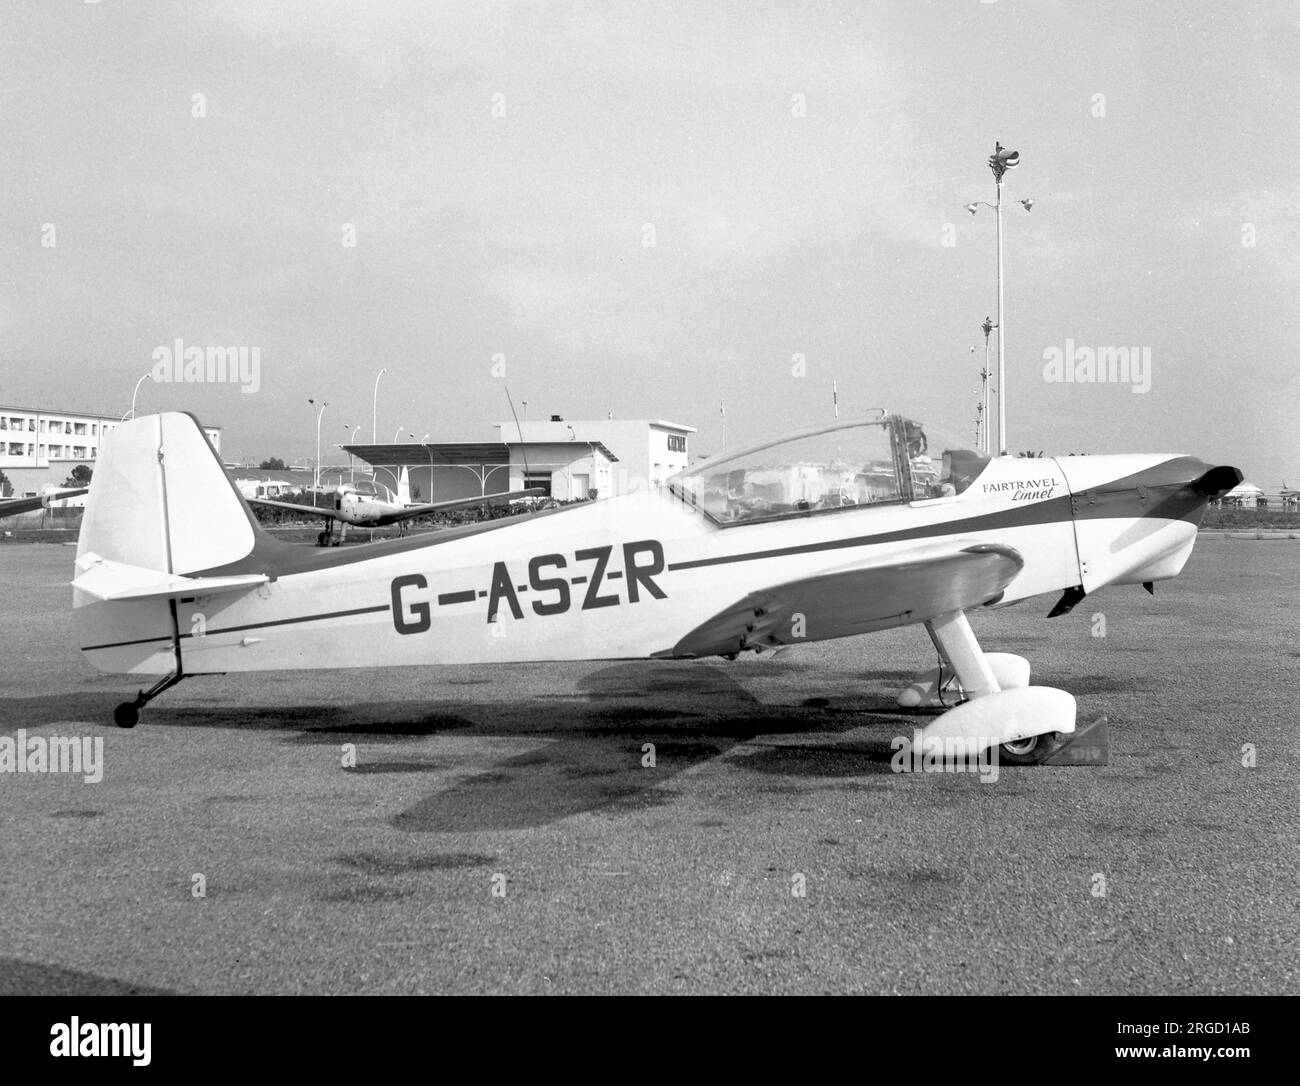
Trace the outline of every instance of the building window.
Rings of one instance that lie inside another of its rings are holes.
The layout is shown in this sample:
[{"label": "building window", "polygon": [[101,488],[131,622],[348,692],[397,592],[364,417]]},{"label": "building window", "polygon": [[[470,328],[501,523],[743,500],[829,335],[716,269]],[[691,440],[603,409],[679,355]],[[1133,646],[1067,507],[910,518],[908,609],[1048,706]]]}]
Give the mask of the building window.
[{"label": "building window", "polygon": [[669,451],[686,453],[686,437],[682,435],[669,434],[667,439]]},{"label": "building window", "polygon": [[34,432],[36,429],[36,420],[33,418],[29,418],[27,421],[27,430]]},{"label": "building window", "polygon": [[550,472],[535,472],[529,471],[524,474],[524,489],[540,488],[545,496],[550,497],[551,493],[552,477]]}]

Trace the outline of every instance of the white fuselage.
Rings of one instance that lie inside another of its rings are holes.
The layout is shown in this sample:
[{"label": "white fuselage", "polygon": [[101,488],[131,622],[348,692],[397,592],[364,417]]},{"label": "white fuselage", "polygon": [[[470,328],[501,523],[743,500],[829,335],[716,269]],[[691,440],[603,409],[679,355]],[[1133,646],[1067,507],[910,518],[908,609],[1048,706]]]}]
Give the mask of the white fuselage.
[{"label": "white fuselage", "polygon": [[[1073,495],[1171,459],[1167,456],[995,459],[965,493],[919,501],[844,507],[786,519],[719,526],[667,490],[645,492],[508,520],[471,534],[432,532],[393,550],[383,543],[334,551],[247,592],[175,601],[185,673],[301,668],[629,658],[667,654],[691,630],[757,589],[806,579],[869,559],[904,561],[920,547],[938,542],[995,543],[1015,548],[1025,563],[999,602],[1006,603],[1083,584],[1087,591],[1113,581],[1153,580],[1177,574],[1196,536],[1194,523],[1151,515],[1081,519],[1070,512]],[[96,666],[106,671],[164,675],[175,668],[168,600],[125,603],[82,602],[77,611],[81,643]],[[852,632],[822,628],[819,638]]]}]

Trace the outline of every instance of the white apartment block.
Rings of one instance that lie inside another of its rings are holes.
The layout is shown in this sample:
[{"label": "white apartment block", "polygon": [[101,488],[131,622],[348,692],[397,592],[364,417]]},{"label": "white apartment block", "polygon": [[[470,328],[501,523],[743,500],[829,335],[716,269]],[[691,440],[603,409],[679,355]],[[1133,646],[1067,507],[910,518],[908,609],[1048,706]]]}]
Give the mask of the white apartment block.
[{"label": "white apartment block", "polygon": [[[9,479],[16,493],[39,492],[40,486],[50,483],[59,486],[76,465],[83,464],[93,468],[101,449],[122,420],[119,416],[39,409],[0,405],[0,469]],[[203,426],[204,431],[220,456],[221,427]]]}]

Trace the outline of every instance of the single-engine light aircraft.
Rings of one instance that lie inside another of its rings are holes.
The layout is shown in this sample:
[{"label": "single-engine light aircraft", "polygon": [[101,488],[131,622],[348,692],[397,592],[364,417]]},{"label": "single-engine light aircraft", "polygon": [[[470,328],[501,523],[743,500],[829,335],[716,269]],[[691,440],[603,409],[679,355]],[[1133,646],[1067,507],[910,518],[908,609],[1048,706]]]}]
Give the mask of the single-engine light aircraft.
[{"label": "single-engine light aircraft", "polygon": [[314,550],[275,540],[262,531],[191,414],[141,416],[119,427],[99,462],[79,537],[74,586],[75,623],[81,651],[102,671],[162,677],[114,712],[118,725],[131,727],[148,701],[189,675],[282,669],[603,659],[724,657],[923,623],[941,661],[901,692],[900,705],[948,707],[925,726],[925,734],[980,750],[996,745],[1023,762],[1067,744],[1076,726],[1076,700],[1064,690],[1029,685],[1030,664],[1018,655],[982,652],[966,613],[1046,594],[1059,595],[1055,616],[1107,584],[1144,584],[1177,576],[1190,554],[1204,506],[1240,482],[1241,472],[1183,455],[1101,455],[1032,458],[984,457],[900,415],[881,411],[865,419],[806,432],[706,461],[654,489],[528,515],[336,550]]},{"label": "single-engine light aircraft", "polygon": [[[319,546],[337,545],[345,537],[347,525],[369,528],[391,525],[436,512],[478,505],[504,502],[544,494],[540,488],[531,488],[512,492],[423,504],[411,502],[407,496],[405,469],[397,499],[392,500],[353,484],[341,484],[331,494],[331,504],[327,506],[310,506],[262,498],[248,498],[249,504],[295,512],[305,516],[323,517],[327,524],[316,540]],[[335,522],[341,524],[341,534],[337,540],[332,536]]]}]

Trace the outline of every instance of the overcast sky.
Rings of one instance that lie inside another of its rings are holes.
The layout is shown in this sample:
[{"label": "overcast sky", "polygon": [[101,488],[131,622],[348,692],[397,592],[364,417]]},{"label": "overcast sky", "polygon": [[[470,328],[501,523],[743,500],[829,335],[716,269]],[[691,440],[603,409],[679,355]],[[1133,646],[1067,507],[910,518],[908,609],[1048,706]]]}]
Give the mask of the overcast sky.
[{"label": "overcast sky", "polygon": [[[371,438],[372,387],[380,366],[379,438],[484,439],[508,412],[504,384],[533,417],[660,417],[699,426],[694,452],[717,452],[724,399],[728,447],[831,420],[831,381],[838,381],[841,419],[882,404],[973,438],[985,314],[996,315],[994,214],[962,205],[996,196],[987,160],[996,139],[1022,156],[1004,184],[1009,441],[1013,450],[1187,452],[1241,467],[1253,483],[1300,485],[1300,183],[1300,4],[1027,2],[510,4],[367,2],[3,2],[0,29],[0,240],[0,402],[121,413],[161,344],[259,347],[261,387],[144,384],[139,410],[187,409],[224,428],[227,455],[311,457],[316,421],[306,398],[325,399],[324,443]],[[1068,346],[1149,351],[1149,385],[1045,381],[1045,361]]]}]

